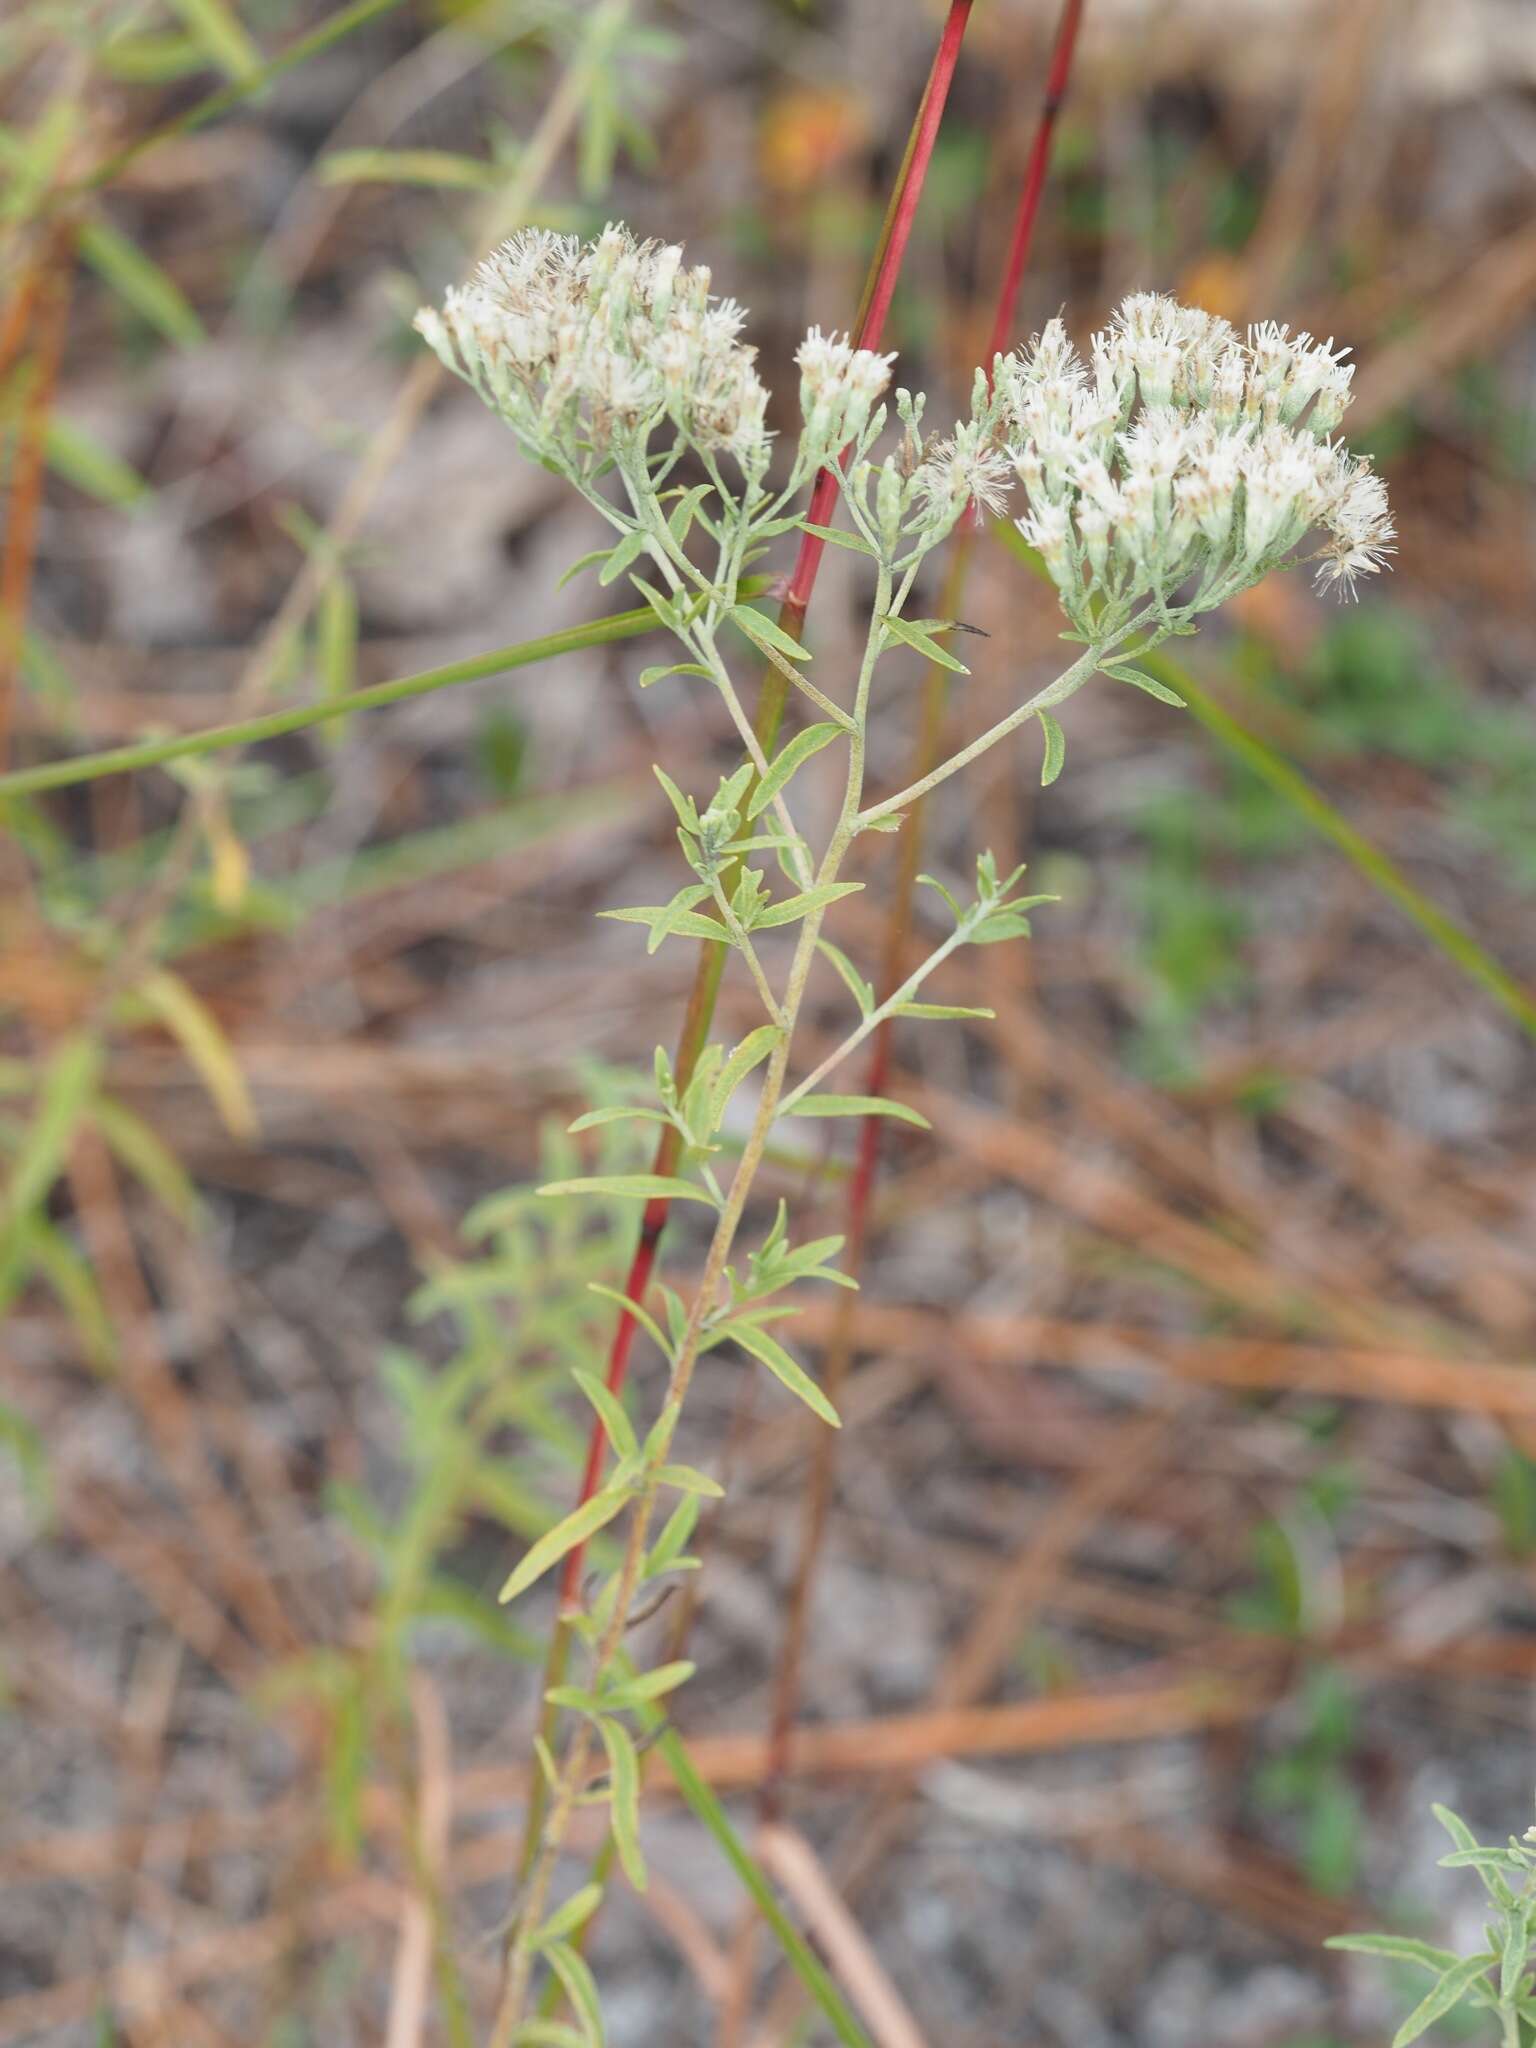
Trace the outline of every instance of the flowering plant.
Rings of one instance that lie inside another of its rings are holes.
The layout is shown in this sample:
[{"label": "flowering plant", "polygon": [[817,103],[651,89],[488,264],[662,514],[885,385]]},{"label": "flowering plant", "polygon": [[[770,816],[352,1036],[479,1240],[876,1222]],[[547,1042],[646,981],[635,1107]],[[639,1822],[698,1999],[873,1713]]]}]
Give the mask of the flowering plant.
[{"label": "flowering plant", "polygon": [[[755,987],[765,1020],[735,1045],[708,1045],[684,1084],[658,1051],[654,1106],[592,1111],[574,1129],[631,1115],[673,1128],[683,1146],[677,1175],[611,1175],[555,1183],[544,1192],[686,1199],[715,1217],[701,1276],[688,1302],[663,1285],[656,1304],[626,1303],[668,1362],[667,1392],[645,1436],[600,1379],[576,1375],[605,1429],[614,1461],[604,1484],[527,1552],[503,1588],[512,1599],[601,1529],[627,1515],[621,1562],[571,1619],[590,1656],[586,1682],[549,1695],[576,1719],[562,1756],[539,1744],[549,1803],[510,1948],[495,2045],[551,2039],[547,2022],[525,2018],[536,1964],[548,1965],[578,2013],[595,2013],[595,1991],[572,1938],[598,1899],[593,1885],[549,1911],[558,1856],[602,1755],[614,1837],[630,1881],[643,1885],[634,1722],[689,1675],[685,1663],[636,1674],[623,1647],[643,1587],[682,1567],[699,1500],[720,1488],[670,1456],[681,1410],[701,1356],[734,1343],[834,1426],[832,1405],[777,1335],[783,1288],[812,1278],[850,1284],[833,1266],[841,1239],[792,1244],[783,1205],[743,1267],[736,1246],[773,1127],[782,1117],[887,1115],[922,1124],[912,1108],[821,1086],[886,1018],[977,1015],[915,1000],[930,974],[958,947],[1027,935],[1032,898],[982,853],[970,902],[934,883],[954,922],[947,938],[883,1001],[822,931],[830,907],[860,886],[841,879],[850,847],[1032,719],[1043,731],[1043,781],[1060,772],[1066,740],[1053,712],[1098,672],[1177,702],[1135,659],[1276,568],[1306,558],[1343,591],[1384,564],[1393,534],[1383,486],[1333,435],[1348,404],[1351,372],[1331,346],[1268,324],[1241,338],[1227,322],[1154,295],[1129,298],[1081,361],[1056,320],[1028,347],[976,372],[969,415],[938,441],[924,435],[925,400],[900,389],[884,403],[893,360],[813,329],[798,350],[800,428],[778,485],[766,394],[736,304],[711,297],[709,272],[614,225],[590,245],[537,230],[518,236],[417,324],[429,344],[510,426],[525,454],[571,481],[618,536],[595,557],[604,583],[628,573],[683,657],[641,673],[641,687],[673,672],[703,678],[720,693],[747,757],[708,797],[685,793],[658,767],[690,879],[666,902],[605,913],[647,928],[650,949],[678,936],[730,949]],[[905,790],[867,801],[866,753],[877,663],[898,646],[964,673],[942,640],[955,621],[906,616],[922,562],[974,506],[1000,512],[1017,483],[1027,504],[1018,526],[1051,573],[1078,657],[1064,671]],[[788,532],[807,531],[866,559],[874,588],[862,654],[850,689],[835,693],[810,679],[810,651],[743,598],[746,570]],[[720,639],[728,626],[766,658],[816,714],[769,759],[744,709]],[[859,1016],[826,1059],[791,1082],[797,1023],[814,969],[824,960],[843,980]],[[816,753],[841,748],[842,787],[834,821],[815,844],[790,807],[796,775]],[[728,1108],[755,1075],[756,1097],[734,1174],[717,1175]],[[809,525],[803,506],[820,474],[834,476],[847,526]],[[663,1494],[680,1497],[658,1534],[653,1527]]]}]

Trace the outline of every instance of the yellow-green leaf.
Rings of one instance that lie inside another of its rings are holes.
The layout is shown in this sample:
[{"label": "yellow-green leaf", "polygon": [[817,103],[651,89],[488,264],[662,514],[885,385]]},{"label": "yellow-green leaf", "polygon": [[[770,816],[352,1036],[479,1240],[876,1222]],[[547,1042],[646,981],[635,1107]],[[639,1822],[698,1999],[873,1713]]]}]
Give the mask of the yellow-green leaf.
[{"label": "yellow-green leaf", "polygon": [[246,1083],[227,1037],[208,1007],[181,978],[161,968],[146,976],[137,986],[137,994],[178,1041],[232,1135],[245,1139],[256,1134],[257,1121]]},{"label": "yellow-green leaf", "polygon": [[624,1490],[606,1490],[586,1501],[534,1543],[503,1585],[499,1597],[503,1604],[515,1599],[569,1552],[604,1527],[622,1510],[629,1496]]}]

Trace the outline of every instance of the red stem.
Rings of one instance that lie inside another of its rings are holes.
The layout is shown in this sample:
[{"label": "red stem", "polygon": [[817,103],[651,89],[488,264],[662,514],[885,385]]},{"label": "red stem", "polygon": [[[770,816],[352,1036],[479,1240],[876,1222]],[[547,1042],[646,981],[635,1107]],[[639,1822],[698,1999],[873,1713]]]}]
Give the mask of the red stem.
[{"label": "red stem", "polygon": [[1057,122],[1068,87],[1085,0],[1064,0],[1046,82],[1042,105],[1029,156],[985,364],[989,381],[995,357],[1006,350],[1014,325],[1020,288],[1028,263]]},{"label": "red stem", "polygon": [[[860,347],[877,347],[890,308],[974,0],[952,0],[909,142],[898,184],[884,226],[876,264],[854,327],[853,340]],[[649,1286],[670,1205],[664,1197],[647,1203],[638,1243],[623,1291],[628,1301],[641,1303]],[[803,537],[786,596],[785,609],[797,621],[804,619],[826,545],[809,533]],[[633,1316],[621,1311],[608,1358],[605,1383],[614,1394],[622,1392],[637,1324]],[[593,1423],[577,1506],[585,1503],[597,1487],[607,1457],[601,1424]],[[835,475],[824,470],[817,480],[807,518],[814,523],[828,522],[837,488]],[[562,1607],[575,1602],[584,1564],[584,1545],[567,1552],[561,1583]],[[706,1035],[715,992],[712,986],[702,1007],[703,1027],[689,1057],[676,1062],[678,1084],[683,1085]],[[662,1174],[674,1171],[677,1149],[675,1134],[669,1131],[661,1141],[654,1170]],[[690,1036],[696,1006],[692,1004],[680,1056]]]},{"label": "red stem", "polygon": [[[795,1573],[785,1607],[784,1630],[774,1683],[768,1758],[759,1803],[766,1819],[776,1815],[787,1764],[808,1628],[810,1595],[831,1509],[838,1442],[830,1431],[817,1440],[808,1477]],[[985,364],[990,384],[993,360],[1007,348],[1032,245],[1055,129],[1070,77],[1085,0],[1063,0],[1039,115],[1024,176]],[[856,1279],[861,1272],[886,1120],[872,1116],[862,1121],[845,1207],[845,1270]],[[900,868],[888,926],[881,984],[885,991],[899,984],[919,855],[924,806],[919,800],[904,822]],[[836,1406],[853,1360],[858,1295],[840,1295],[831,1334],[823,1354],[821,1380],[828,1397]],[[911,780],[918,780],[934,766],[940,754],[947,675],[937,665],[928,672]],[[956,614],[967,571],[972,532],[968,518],[958,530],[939,606],[943,616]],[[885,1094],[891,1066],[894,1020],[886,1018],[878,1028],[871,1047],[865,1092],[873,1097]],[[825,525],[827,519],[813,510],[809,517]]]},{"label": "red stem", "polygon": [[[920,106],[906,160],[886,222],[883,252],[851,337],[857,347],[877,348],[884,330],[974,0],[952,0]],[[826,543],[813,534],[804,534],[788,588],[788,603],[802,618],[815,584]],[[806,519],[812,524],[828,524],[835,505],[838,480],[830,470],[822,470],[815,484]]]}]

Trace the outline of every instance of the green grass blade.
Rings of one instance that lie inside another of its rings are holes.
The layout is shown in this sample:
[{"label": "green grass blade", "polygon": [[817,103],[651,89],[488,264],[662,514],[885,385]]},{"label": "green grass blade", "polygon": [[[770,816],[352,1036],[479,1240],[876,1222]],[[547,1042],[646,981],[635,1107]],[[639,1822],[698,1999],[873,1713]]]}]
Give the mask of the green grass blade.
[{"label": "green grass blade", "polygon": [[777,1940],[788,1962],[806,1991],[846,2048],[871,2048],[871,2044],[832,1979],[784,1914],[770,1883],[735,1830],[715,1794],[695,1768],[680,1736],[653,1710],[642,1710],[641,1719],[648,1730],[661,1728],[656,1745],[688,1806],[722,1851]]},{"label": "green grass blade", "polygon": [[619,641],[655,629],[654,616],[648,607],[613,615],[438,668],[334,696],[321,703],[282,709],[249,719],[188,734],[127,745],[91,755],[47,763],[0,776],[0,799],[51,790],[285,735],[362,710],[383,707],[449,687],[497,675],[573,652]]},{"label": "green grass blade", "polygon": [[1323,837],[1330,841],[1380,893],[1393,902],[1463,973],[1483,987],[1528,1032],[1536,1037],[1536,999],[1474,936],[1415,887],[1391,859],[1353,826],[1304,776],[1257,735],[1237,721],[1194,680],[1186,667],[1160,650],[1139,658],[1141,666],[1178,691],[1201,724],[1285,799]]}]

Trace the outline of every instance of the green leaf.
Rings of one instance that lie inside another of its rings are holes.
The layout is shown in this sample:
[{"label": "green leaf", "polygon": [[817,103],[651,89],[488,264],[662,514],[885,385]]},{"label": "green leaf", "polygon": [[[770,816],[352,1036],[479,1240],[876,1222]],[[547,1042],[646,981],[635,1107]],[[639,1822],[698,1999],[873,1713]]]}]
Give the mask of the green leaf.
[{"label": "green leaf", "polygon": [[182,978],[163,968],[147,973],[132,991],[176,1039],[232,1136],[249,1139],[257,1132],[257,1120],[244,1077],[231,1045],[213,1012]]},{"label": "green leaf", "polygon": [[117,1338],[91,1262],[66,1234],[35,1213],[24,1226],[19,1267],[33,1267],[57,1297],[73,1325],[85,1361],[98,1373],[108,1374],[117,1362]]},{"label": "green leaf", "polygon": [[1130,684],[1159,700],[1178,708],[1187,708],[1187,700],[1171,687],[1137,668],[1113,663],[1105,665],[1103,672],[1116,680]]},{"label": "green leaf", "polygon": [[34,1115],[12,1164],[5,1199],[4,1241],[6,1248],[5,1267],[9,1273],[16,1233],[45,1199],[64,1166],[78,1126],[94,1095],[104,1059],[99,1042],[84,1032],[64,1040],[54,1052],[43,1073]]},{"label": "green leaf", "polygon": [[828,940],[818,937],[817,947],[832,964],[853,996],[863,1017],[867,1019],[876,1006],[873,988],[859,973],[845,954]]},{"label": "green leaf", "polygon": [[132,507],[151,495],[149,485],[134,469],[79,426],[56,412],[50,415],[45,432],[44,446],[47,461],[59,477],[100,502],[119,507]]},{"label": "green leaf", "polygon": [[568,1132],[572,1134],[622,1121],[638,1120],[660,1123],[667,1121],[660,1112],[636,1106],[608,1106],[583,1113],[567,1126]]},{"label": "green leaf", "polygon": [[861,890],[864,885],[859,883],[838,883],[821,885],[758,911],[752,920],[752,929],[780,926],[793,922],[841,898]]},{"label": "green leaf", "polygon": [[661,1699],[687,1682],[695,1674],[696,1664],[686,1660],[677,1660],[617,1681],[605,1696],[605,1705],[632,1708]]},{"label": "green leaf", "polygon": [[841,1427],[840,1419],[832,1405],[816,1383],[770,1333],[747,1322],[732,1322],[721,1334],[729,1337],[766,1367],[793,1393],[832,1427]]},{"label": "green leaf", "polygon": [[196,1220],[200,1205],[194,1184],[177,1157],[165,1145],[149,1124],[113,1098],[97,1095],[92,1110],[93,1119],[121,1164],[180,1222],[190,1227]]},{"label": "green leaf", "polygon": [[651,1549],[646,1560],[645,1577],[650,1578],[676,1567],[696,1526],[700,1509],[699,1496],[686,1495],[677,1505]]},{"label": "green leaf", "polygon": [[1044,754],[1041,775],[1041,786],[1048,786],[1056,780],[1062,769],[1065,753],[1065,738],[1063,730],[1058,721],[1047,711],[1041,710],[1036,714],[1044,734]]},{"label": "green leaf", "polygon": [[811,660],[810,652],[795,640],[774,621],[747,606],[739,604],[731,607],[727,615],[744,635],[763,651],[771,651],[791,662]]},{"label": "green leaf", "polygon": [[512,2037],[511,2048],[587,2048],[588,2037],[576,2028],[562,2022],[536,2018],[520,2023]]},{"label": "green leaf", "polygon": [[1431,1809],[1434,1816],[1460,1849],[1475,1849],[1480,1846],[1467,1824],[1451,1810],[1440,1804],[1434,1804]]},{"label": "green leaf", "polygon": [[715,1206],[714,1198],[703,1187],[677,1177],[643,1173],[586,1177],[544,1184],[535,1191],[542,1196],[559,1196],[573,1194],[611,1195],[643,1199],[689,1200]]},{"label": "green leaf", "polygon": [[589,1968],[582,1957],[566,1943],[554,1942],[543,1951],[546,1960],[560,1981],[579,2024],[587,2048],[604,2048],[605,2035],[596,1985]]},{"label": "green leaf", "polygon": [[990,1008],[911,1002],[904,1002],[895,1006],[890,1014],[898,1017],[933,1020],[995,1020],[996,1012]]},{"label": "green leaf", "polygon": [[642,529],[636,528],[621,538],[610,551],[599,576],[599,585],[606,586],[618,579],[646,550],[646,538]]},{"label": "green leaf", "polygon": [[711,679],[711,670],[697,663],[685,662],[683,663],[659,664],[647,666],[641,672],[638,679],[638,687],[645,689],[669,676],[677,674],[694,675]]},{"label": "green leaf", "polygon": [[782,1034],[779,1026],[765,1025],[754,1030],[736,1046],[726,1061],[714,1086],[709,1123],[710,1134],[716,1129],[736,1089],[744,1078],[773,1051]]},{"label": "green leaf", "polygon": [[206,339],[201,321],[176,284],[127,238],[99,218],[84,223],[79,231],[79,252],[107,283],[151,326],[175,346],[190,346]]},{"label": "green leaf", "polygon": [[[888,613],[881,622],[888,639],[902,642],[922,654],[930,661],[950,671],[965,675],[970,673],[968,668],[939,645],[922,626]],[[923,622],[941,627],[947,622]]]},{"label": "green leaf", "polygon": [[321,158],[316,168],[320,183],[327,186],[375,182],[396,185],[479,191],[496,190],[503,176],[493,164],[452,152],[426,148],[399,149],[357,148],[334,151]]},{"label": "green leaf", "polygon": [[610,1768],[610,1803],[612,1827],[620,1861],[635,1891],[644,1892],[647,1887],[647,1874],[639,1836],[639,1808],[640,1772],[638,1757],[632,1737],[621,1723],[605,1716],[597,1723]]},{"label": "green leaf", "polygon": [[800,530],[821,540],[878,560],[878,553],[861,535],[845,530],[826,526],[804,520],[792,522]]},{"label": "green leaf", "polygon": [[1406,2048],[1439,2019],[1456,2006],[1497,1959],[1490,1951],[1462,1959],[1448,1968],[1418,2007],[1407,2018],[1394,2036],[1392,2048]]},{"label": "green leaf", "polygon": [[883,1116],[895,1118],[923,1129],[932,1128],[927,1119],[910,1106],[877,1096],[812,1094],[791,1104],[783,1114],[797,1116]]},{"label": "green leaf", "polygon": [[657,1482],[683,1492],[710,1498],[723,1498],[726,1490],[712,1479],[688,1466],[679,1464],[667,1464],[658,1468],[654,1476]]},{"label": "green leaf", "polygon": [[1329,1949],[1373,1955],[1389,1960],[1413,1963],[1440,1974],[1456,1965],[1460,1958],[1454,1953],[1414,1939],[1380,1934],[1351,1934],[1327,1938],[1324,1945]]},{"label": "green leaf", "polygon": [[550,1942],[568,1939],[583,1927],[601,1903],[603,1887],[595,1882],[582,1887],[553,1912],[534,1938],[534,1946],[541,1949]]},{"label": "green leaf", "polygon": [[582,1544],[616,1517],[630,1497],[627,1490],[609,1490],[595,1494],[533,1544],[502,1586],[498,1599],[504,1604],[516,1598],[570,1551]]},{"label": "green leaf", "polygon": [[724,925],[717,921],[690,910],[676,910],[674,904],[662,906],[640,906],[600,911],[598,916],[615,921],[643,924],[654,930],[658,924],[663,925],[662,936],[687,936],[718,943],[731,944],[731,935]]},{"label": "green leaf", "polygon": [[203,49],[210,61],[223,70],[233,82],[249,85],[261,75],[262,56],[234,13],[219,0],[171,0],[171,4],[187,31]]},{"label": "green leaf", "polygon": [[601,1283],[588,1282],[588,1291],[605,1298],[616,1305],[645,1330],[662,1354],[670,1360],[672,1350],[656,1321],[644,1308],[614,1288]]},{"label": "green leaf", "polygon": [[638,1453],[639,1445],[635,1430],[621,1402],[611,1389],[596,1375],[581,1369],[575,1369],[573,1377],[601,1420],[606,1436],[616,1456],[622,1459],[634,1457]]},{"label": "green leaf", "polygon": [[772,801],[801,765],[840,736],[843,729],[830,721],[806,727],[786,745],[770,764],[747,806],[747,819],[756,818]]}]

